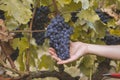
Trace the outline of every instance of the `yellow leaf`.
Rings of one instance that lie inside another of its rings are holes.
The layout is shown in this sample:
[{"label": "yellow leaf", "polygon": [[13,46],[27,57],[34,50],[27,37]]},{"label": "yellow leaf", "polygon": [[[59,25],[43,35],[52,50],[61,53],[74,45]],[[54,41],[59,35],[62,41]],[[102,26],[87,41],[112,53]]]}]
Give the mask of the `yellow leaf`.
[{"label": "yellow leaf", "polygon": [[59,4],[60,4],[63,8],[65,4],[70,4],[71,2],[71,0],[57,0]]},{"label": "yellow leaf", "polygon": [[120,36],[120,30],[115,30],[111,29],[110,32],[110,34],[117,35],[115,36]]},{"label": "yellow leaf", "polygon": [[69,14],[64,14],[63,16],[65,20],[65,22],[67,22],[71,19],[71,15]]},{"label": "yellow leaf", "polygon": [[[0,5],[0,9],[6,11],[7,13],[7,15],[14,17],[16,21],[18,21],[20,23],[25,24],[29,21],[32,16],[32,12],[31,12],[30,8],[26,7],[21,1],[17,0],[1,0],[2,3],[4,3]],[[4,4],[5,4],[5,5],[4,6]]]}]

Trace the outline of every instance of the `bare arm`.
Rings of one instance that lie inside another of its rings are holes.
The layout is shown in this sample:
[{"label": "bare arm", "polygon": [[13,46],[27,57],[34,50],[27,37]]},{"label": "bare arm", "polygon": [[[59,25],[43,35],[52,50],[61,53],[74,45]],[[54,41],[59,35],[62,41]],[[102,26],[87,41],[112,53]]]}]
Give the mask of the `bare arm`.
[{"label": "bare arm", "polygon": [[110,46],[106,45],[98,45],[90,44],[79,42],[71,42],[70,49],[70,58],[66,60],[61,60],[61,59],[57,57],[56,52],[52,47],[51,49],[50,47],[49,52],[54,59],[57,60],[58,65],[59,64],[63,64],[71,62],[78,59],[79,58],[84,55],[88,54],[92,54],[105,57],[113,59],[120,59],[120,45],[108,45]]},{"label": "bare arm", "polygon": [[91,53],[92,53],[96,55],[105,57],[115,59],[120,59],[120,45],[108,45],[110,46],[106,45],[98,45],[88,44],[88,51],[86,52]]}]

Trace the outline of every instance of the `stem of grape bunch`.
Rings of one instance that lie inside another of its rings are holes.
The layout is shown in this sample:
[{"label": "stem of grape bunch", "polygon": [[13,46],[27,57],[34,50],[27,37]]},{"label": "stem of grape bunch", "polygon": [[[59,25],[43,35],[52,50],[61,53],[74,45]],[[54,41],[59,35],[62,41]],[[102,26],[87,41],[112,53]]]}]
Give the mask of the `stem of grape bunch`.
[{"label": "stem of grape bunch", "polygon": [[60,13],[58,9],[58,7],[56,3],[56,0],[52,0],[53,2],[54,7],[56,12],[55,11],[55,15],[59,14]]}]

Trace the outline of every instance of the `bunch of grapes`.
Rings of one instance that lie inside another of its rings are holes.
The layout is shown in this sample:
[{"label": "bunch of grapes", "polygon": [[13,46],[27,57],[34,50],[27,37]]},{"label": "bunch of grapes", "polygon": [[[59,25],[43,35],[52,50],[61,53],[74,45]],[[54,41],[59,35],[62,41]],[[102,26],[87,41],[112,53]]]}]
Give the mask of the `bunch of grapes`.
[{"label": "bunch of grapes", "polygon": [[6,13],[2,10],[0,10],[0,19],[6,20],[5,19],[4,13]]},{"label": "bunch of grapes", "polygon": [[75,22],[77,21],[78,17],[76,16],[78,12],[72,12],[71,14],[71,18],[72,22],[76,23]]},{"label": "bunch of grapes", "polygon": [[12,54],[10,56],[13,61],[15,61],[19,55],[19,49],[17,47]]},{"label": "bunch of grapes", "polygon": [[50,43],[49,41],[50,45],[50,47],[54,48],[56,51],[58,57],[63,60],[67,59],[71,56],[69,55],[70,41],[70,36],[73,32],[73,28],[68,25],[68,24],[64,22],[64,18],[62,16],[58,15],[53,19],[52,19],[50,24],[48,25],[46,33],[46,37],[50,39]]},{"label": "bunch of grapes", "polygon": [[108,45],[119,45],[120,43],[120,37],[118,36],[113,35],[109,34],[106,34],[104,38],[102,40]]},{"label": "bunch of grapes", "polygon": [[[49,8],[46,6],[42,6],[38,8],[37,7],[36,11],[33,22],[32,30],[45,30],[45,23],[46,25],[49,21],[48,15],[50,12]],[[46,32],[35,32],[31,34],[33,35],[32,36],[35,40],[38,45],[42,45],[44,43],[45,35],[44,37],[45,33]]]},{"label": "bunch of grapes", "polygon": [[111,19],[113,18],[107,14],[108,13],[103,12],[99,9],[96,9],[95,11],[98,15],[99,16],[101,21],[107,24],[107,22]]}]

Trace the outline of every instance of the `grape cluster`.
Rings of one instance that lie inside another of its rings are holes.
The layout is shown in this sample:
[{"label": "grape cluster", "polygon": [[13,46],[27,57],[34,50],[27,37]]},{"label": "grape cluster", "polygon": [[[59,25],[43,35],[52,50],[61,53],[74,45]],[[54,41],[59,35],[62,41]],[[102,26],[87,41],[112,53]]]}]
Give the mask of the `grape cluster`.
[{"label": "grape cluster", "polygon": [[72,12],[71,14],[71,18],[72,22],[76,23],[75,22],[77,21],[78,17],[76,16],[78,12]]},{"label": "grape cluster", "polygon": [[46,37],[50,39],[50,43],[49,41],[50,45],[50,47],[54,48],[56,51],[58,57],[63,60],[68,59],[70,57],[69,54],[70,40],[70,36],[73,32],[73,28],[68,25],[68,24],[64,22],[64,18],[62,16],[58,15],[53,19],[52,19],[50,24],[48,25],[46,33]]},{"label": "grape cluster", "polygon": [[2,10],[0,10],[0,19],[6,20],[5,19],[4,13],[6,13]]},{"label": "grape cluster", "polygon": [[[40,6],[40,7],[36,9],[36,11],[33,22],[32,30],[45,30],[45,24],[49,22],[48,13],[49,15],[50,11],[48,7],[46,6]],[[38,45],[42,45],[44,43],[45,35],[44,37],[45,33],[46,32],[35,32],[31,34],[33,35],[32,36],[35,40]]]},{"label": "grape cluster", "polygon": [[107,22],[111,19],[113,18],[107,14],[108,13],[103,12],[99,9],[96,9],[95,11],[98,15],[99,16],[101,21],[107,24]]},{"label": "grape cluster", "polygon": [[119,45],[120,43],[120,37],[113,35],[108,34],[106,35],[105,36],[102,40],[108,45]]},{"label": "grape cluster", "polygon": [[19,49],[17,47],[12,54],[10,56],[13,61],[15,61],[19,55]]}]

